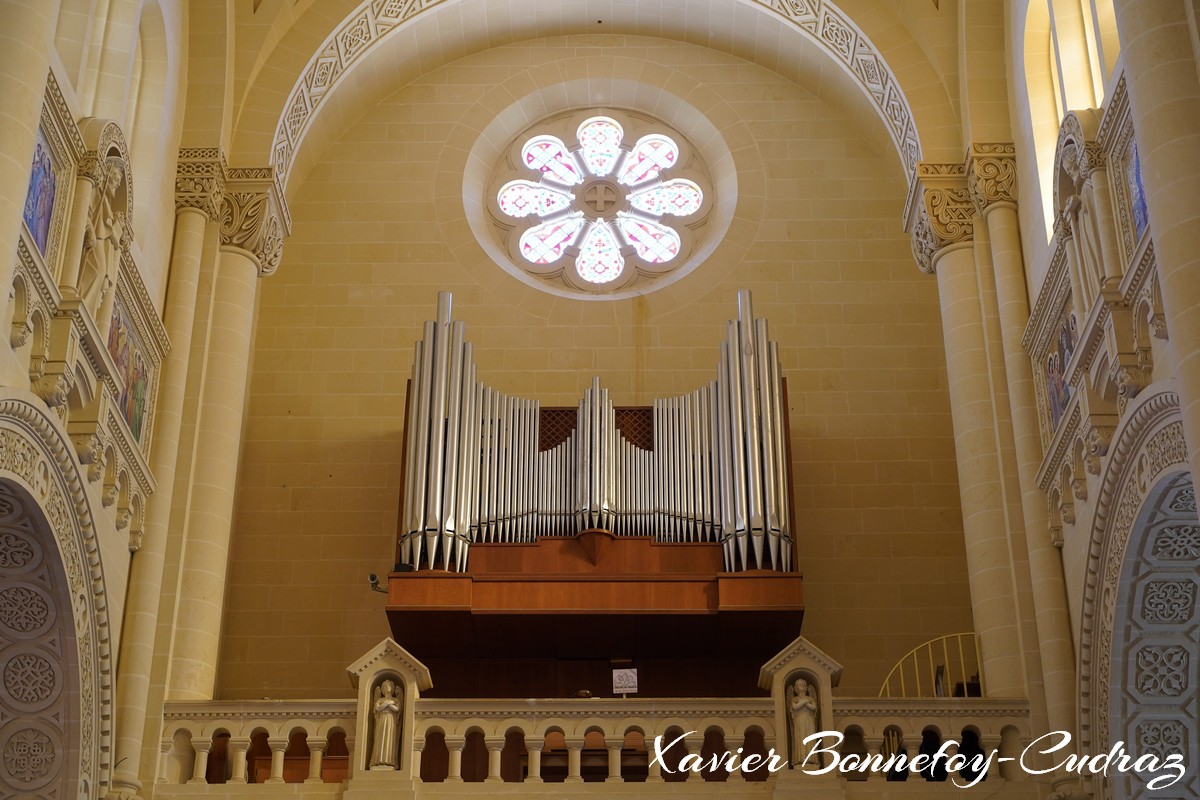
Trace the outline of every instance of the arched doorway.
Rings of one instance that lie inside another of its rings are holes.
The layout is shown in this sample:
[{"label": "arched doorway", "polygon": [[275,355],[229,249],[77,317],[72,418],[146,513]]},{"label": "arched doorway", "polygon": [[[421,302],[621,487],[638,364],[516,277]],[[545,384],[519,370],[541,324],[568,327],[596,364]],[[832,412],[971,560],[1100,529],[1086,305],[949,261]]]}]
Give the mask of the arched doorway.
[{"label": "arched doorway", "polygon": [[80,700],[77,640],[64,566],[50,524],[34,498],[16,483],[0,478],[0,673],[4,689],[0,696],[0,795],[73,797],[77,796],[75,787],[80,784]]}]

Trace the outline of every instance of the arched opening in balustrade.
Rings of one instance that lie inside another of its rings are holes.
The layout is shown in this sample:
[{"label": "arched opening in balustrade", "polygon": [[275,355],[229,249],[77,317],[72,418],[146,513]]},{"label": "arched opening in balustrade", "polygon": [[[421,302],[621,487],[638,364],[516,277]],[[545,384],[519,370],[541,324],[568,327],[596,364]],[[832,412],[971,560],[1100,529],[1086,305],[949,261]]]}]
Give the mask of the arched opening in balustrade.
[{"label": "arched opening in balustrade", "polygon": [[742,745],[742,752],[739,759],[739,764],[745,763],[748,756],[758,756],[758,760],[749,762],[753,766],[742,771],[744,781],[759,782],[766,781],[770,775],[767,759],[768,753],[765,734],[759,726],[752,726],[746,730]]},{"label": "arched opening in balustrade", "polygon": [[307,730],[296,726],[289,734],[288,745],[284,757],[283,779],[285,783],[303,783],[309,775],[310,759],[310,750],[307,743]]},{"label": "arched opening in balustrade", "polygon": [[[968,762],[959,770],[960,776],[958,783],[971,783],[979,779],[982,773],[986,773],[985,754],[978,729],[973,726],[968,726],[962,730],[958,750],[958,754],[966,758]],[[981,779],[986,780],[986,774]]]},{"label": "arched opening in balustrade", "polygon": [[[1001,732],[999,770],[1000,776],[1004,781],[1020,780],[1025,774],[1020,767],[1019,756],[1025,746],[1020,732],[1015,726],[1009,725],[1002,728]],[[1010,759],[1005,762],[1004,758]]]},{"label": "arched opening in balustrade", "polygon": [[895,725],[885,727],[881,751],[885,760],[896,755],[905,756],[905,767],[898,766],[887,773],[885,780],[891,782],[906,782],[911,774],[907,767],[907,761],[909,745],[904,738],[903,731]]},{"label": "arched opening in balustrade", "polygon": [[724,766],[728,758],[728,752],[726,748],[724,731],[719,726],[710,726],[705,732],[700,754],[703,770],[700,774],[703,780],[707,782],[723,782],[727,780],[729,773],[725,770]]},{"label": "arched opening in balustrade", "polygon": [[264,729],[258,728],[250,735],[250,746],[247,752],[248,782],[253,783],[264,783],[271,777],[271,751],[269,743],[269,733]]},{"label": "arched opening in balustrade", "polygon": [[580,774],[585,782],[604,782],[609,775],[608,752],[603,731],[593,728],[586,732],[580,759]]},{"label": "arched opening in balustrade", "polygon": [[349,770],[349,750],[345,731],[336,726],[329,731],[326,738],[327,742],[325,752],[322,759],[321,772],[322,781],[326,783],[340,783],[348,778]]},{"label": "arched opening in balustrade", "polygon": [[163,780],[169,784],[184,784],[193,776],[195,752],[192,742],[192,733],[185,729],[179,729],[173,734],[170,747],[166,753],[162,769]]},{"label": "arched opening in balustrade", "polygon": [[421,756],[420,775],[422,781],[428,783],[437,783],[444,782],[448,776],[449,752],[446,744],[444,732],[439,729],[435,728],[427,731]]},{"label": "arched opening in balustrade", "polygon": [[632,728],[626,731],[621,754],[621,778],[627,782],[645,782],[648,776],[648,767],[649,757],[644,732],[638,728]]},{"label": "arched opening in balustrade", "polygon": [[689,774],[678,769],[681,761],[687,753],[686,746],[680,737],[685,732],[677,727],[671,727],[663,735],[663,746],[661,763],[665,765],[662,771],[662,776],[666,782],[682,782],[687,780]]},{"label": "arched opening in balustrade", "polygon": [[541,771],[543,781],[549,783],[564,782],[567,776],[568,760],[564,734],[561,729],[553,728],[546,732],[542,758]]},{"label": "arched opening in balustrade", "polygon": [[[860,757],[867,755],[868,751],[862,729],[856,725],[849,725],[844,732],[844,738],[839,750],[843,758],[849,755]],[[842,774],[847,781],[864,781],[868,779],[868,773],[864,771],[853,771]],[[813,769],[818,766],[810,762],[805,769]]]},{"label": "arched opening in balustrade", "polygon": [[476,728],[467,732],[462,753],[461,768],[461,775],[464,782],[483,782],[488,776],[488,751],[483,732]]},{"label": "arched opening in balustrade", "polygon": [[[934,756],[938,751],[942,742],[942,736],[940,730],[933,726],[928,726],[921,732],[922,740],[918,751],[920,755]],[[944,758],[936,761],[930,761],[929,765],[920,773],[924,780],[931,782],[945,782],[948,778],[948,773],[946,769]]]},{"label": "arched opening in balustrade", "polygon": [[230,747],[230,733],[226,730],[220,729],[213,734],[211,741],[212,745],[208,758],[206,770],[206,781],[210,784],[226,784],[232,775],[232,751]]},{"label": "arched opening in balustrade", "polygon": [[524,731],[515,727],[506,731],[504,744],[501,754],[501,777],[506,782],[523,782],[527,768],[527,752]]}]

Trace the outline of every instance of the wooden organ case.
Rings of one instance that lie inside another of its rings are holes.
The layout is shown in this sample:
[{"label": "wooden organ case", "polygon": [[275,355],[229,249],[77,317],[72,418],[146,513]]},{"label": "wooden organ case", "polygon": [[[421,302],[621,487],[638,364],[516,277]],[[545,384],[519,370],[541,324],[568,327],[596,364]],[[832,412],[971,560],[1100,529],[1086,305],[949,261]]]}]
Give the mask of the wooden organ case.
[{"label": "wooden organ case", "polygon": [[728,321],[714,380],[684,395],[656,400],[652,407],[616,408],[596,378],[576,408],[542,408],[538,401],[503,394],[479,381],[462,322],[452,322],[450,294],[440,293],[437,320],[427,322],[417,347],[408,395],[396,569],[389,574],[387,612],[394,639],[429,666],[438,679],[431,696],[476,697],[562,697],[586,690],[597,696],[609,696],[613,666],[636,666],[642,696],[755,696],[759,666],[799,635],[803,614],[801,578],[796,565],[786,389],[765,320],[753,318],[749,291],[738,293],[739,319]]}]

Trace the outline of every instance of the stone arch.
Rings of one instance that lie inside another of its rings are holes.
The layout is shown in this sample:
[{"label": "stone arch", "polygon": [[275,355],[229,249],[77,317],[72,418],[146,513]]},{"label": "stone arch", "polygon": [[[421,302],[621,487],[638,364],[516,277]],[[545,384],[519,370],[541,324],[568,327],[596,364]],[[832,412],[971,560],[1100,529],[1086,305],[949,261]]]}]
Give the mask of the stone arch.
[{"label": "stone arch", "polygon": [[[0,728],[0,752],[38,751],[38,758],[0,761],[0,792],[44,792],[48,786],[58,785],[58,797],[92,798],[108,775],[111,732],[111,668],[105,584],[86,483],[60,422],[46,415],[42,403],[15,389],[0,389],[0,534],[6,545],[0,548],[0,669],[5,689],[0,699],[7,721]],[[51,710],[59,709],[58,724]]]},{"label": "stone arch", "polygon": [[[1128,611],[1131,595],[1121,587],[1122,576],[1151,562],[1143,559],[1147,525],[1156,525],[1155,511],[1160,493],[1170,490],[1187,471],[1188,458],[1178,400],[1172,381],[1153,384],[1138,394],[1115,431],[1096,495],[1096,508],[1090,523],[1090,542],[1081,616],[1080,659],[1080,733],[1078,752],[1092,752],[1124,737],[1126,720],[1113,715],[1124,689],[1114,679],[1125,679],[1125,667],[1114,670],[1115,658],[1124,658],[1123,645],[1114,635],[1118,613]],[[1108,790],[1097,781],[1096,788],[1104,798]],[[1124,618],[1119,633],[1131,622]]]},{"label": "stone arch", "polygon": [[[499,18],[501,11],[477,6],[464,13],[458,3],[437,0],[421,3],[365,1],[344,17],[335,30],[324,39],[294,83],[281,108],[270,148],[270,161],[275,167],[279,184],[286,188],[313,122],[326,106],[339,107],[339,102],[332,102],[346,77],[369,60],[370,54],[396,48],[420,56],[425,47],[421,40],[438,41],[436,30],[460,28],[453,15],[462,13]],[[794,32],[812,53],[821,53],[821,63],[834,65],[869,105],[885,129],[906,171],[911,174],[923,154],[912,109],[901,85],[877,47],[844,11],[828,0],[815,0],[805,3],[776,4],[766,0],[747,0],[729,5],[750,7],[770,21],[761,24],[782,24],[784,30]],[[622,18],[619,6],[611,10],[609,24],[637,29],[635,20]],[[576,22],[567,18],[547,21],[547,29],[558,33]],[[686,16],[701,26],[708,22],[707,9],[698,7]],[[529,36],[528,22],[512,21],[512,36]],[[512,5],[514,18],[533,12],[505,1],[504,6]],[[425,38],[416,36],[414,30],[427,24],[434,26]],[[726,26],[736,15],[725,13],[720,18]],[[464,40],[455,50],[458,54],[472,45]],[[444,24],[438,24],[442,14],[449,15]]]}]

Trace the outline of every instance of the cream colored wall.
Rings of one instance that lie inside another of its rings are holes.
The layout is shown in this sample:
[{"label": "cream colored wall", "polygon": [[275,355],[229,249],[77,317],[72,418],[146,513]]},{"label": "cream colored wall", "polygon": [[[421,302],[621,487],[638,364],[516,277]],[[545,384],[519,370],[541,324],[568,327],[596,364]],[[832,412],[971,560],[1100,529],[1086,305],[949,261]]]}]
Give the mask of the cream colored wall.
[{"label": "cream colored wall", "polygon": [[[696,386],[714,376],[718,343],[740,287],[755,290],[756,313],[770,319],[789,385],[801,565],[806,577],[806,636],[846,665],[842,694],[874,694],[894,661],[926,638],[971,628],[936,283],[917,270],[899,223],[906,185],[892,153],[875,153],[864,136],[813,95],[758,66],[697,46],[651,38],[541,39],[486,51],[427,74],[363,114],[319,161],[292,202],[293,228],[279,273],[263,282],[233,541],[218,692],[224,698],[349,695],[344,667],[387,633],[382,596],[367,590],[367,572],[384,572],[393,561],[405,385],[421,323],[432,316],[438,289],[454,292],[456,317],[466,321],[482,380],[503,390],[536,396],[545,404],[573,404],[595,373],[619,403],[634,405]],[[704,85],[740,169],[739,205],[728,238],[704,266],[670,288],[630,302],[581,302],[550,297],[507,276],[466,236],[461,196],[443,189],[462,175],[466,150],[449,146],[491,121],[481,110],[503,85],[535,89],[579,76],[541,65],[555,58],[600,75],[617,59],[645,59],[648,71],[673,69]]]}]

